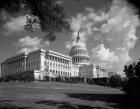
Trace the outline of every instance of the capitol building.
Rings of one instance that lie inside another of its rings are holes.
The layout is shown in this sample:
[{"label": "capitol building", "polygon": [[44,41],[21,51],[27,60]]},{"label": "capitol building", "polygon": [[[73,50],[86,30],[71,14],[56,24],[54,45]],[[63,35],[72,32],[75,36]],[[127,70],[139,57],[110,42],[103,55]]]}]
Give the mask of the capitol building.
[{"label": "capitol building", "polygon": [[90,58],[87,51],[86,47],[84,47],[79,44],[80,42],[80,37],[78,32],[76,43],[75,45],[71,47],[71,49],[69,53],[69,56],[67,55],[62,54],[52,50],[48,50],[40,49],[27,53],[26,52],[24,53],[19,54],[6,59],[5,61],[1,63],[1,76],[16,75],[14,74],[20,73],[24,73],[24,71],[32,71],[34,72],[34,76],[36,80],[43,80],[45,76],[54,77],[54,78],[59,76],[62,77],[74,77],[93,78],[97,78],[108,77],[108,71],[107,69],[103,67],[98,65],[90,64]]}]

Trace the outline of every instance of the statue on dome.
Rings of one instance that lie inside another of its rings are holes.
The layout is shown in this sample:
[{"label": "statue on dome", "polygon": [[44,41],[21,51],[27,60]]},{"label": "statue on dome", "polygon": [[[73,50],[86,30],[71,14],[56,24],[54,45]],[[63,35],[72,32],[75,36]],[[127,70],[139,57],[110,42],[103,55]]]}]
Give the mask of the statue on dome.
[{"label": "statue on dome", "polygon": [[76,43],[78,43],[80,39],[79,32],[78,30],[77,40]]}]

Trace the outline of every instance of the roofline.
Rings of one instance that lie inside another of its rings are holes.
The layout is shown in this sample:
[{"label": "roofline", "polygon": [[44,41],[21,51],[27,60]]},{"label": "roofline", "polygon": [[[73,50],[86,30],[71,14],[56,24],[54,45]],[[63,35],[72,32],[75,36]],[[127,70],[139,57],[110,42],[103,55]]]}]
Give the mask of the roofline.
[{"label": "roofline", "polygon": [[32,51],[28,53],[28,55],[38,52],[42,52],[46,53],[46,50],[42,49],[38,49],[33,51]]},{"label": "roofline", "polygon": [[49,52],[47,53],[53,53],[57,55],[61,56],[65,58],[71,59],[73,58],[67,55],[62,54],[58,52],[51,50],[47,50],[47,51],[43,49],[38,49],[36,50],[35,50],[31,52],[27,53],[28,52],[20,53],[18,54],[7,58],[7,59],[4,60],[6,61],[1,62],[2,64],[6,62],[11,60],[12,59],[24,56],[27,56],[37,52],[41,52],[45,53]]},{"label": "roofline", "polygon": [[16,55],[9,57],[3,62],[5,62],[11,59],[13,59],[17,57],[19,57],[25,55],[26,57],[27,53],[23,52],[25,53],[20,53]]},{"label": "roofline", "polygon": [[48,53],[53,53],[58,55],[61,56],[68,58],[72,59],[70,58],[73,58],[67,55],[62,54],[58,52],[52,50],[48,50]]}]

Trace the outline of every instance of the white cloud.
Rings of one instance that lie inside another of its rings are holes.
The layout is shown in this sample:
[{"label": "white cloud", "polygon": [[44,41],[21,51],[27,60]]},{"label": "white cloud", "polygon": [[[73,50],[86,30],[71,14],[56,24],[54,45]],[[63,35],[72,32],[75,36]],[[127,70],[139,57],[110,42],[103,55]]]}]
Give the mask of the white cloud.
[{"label": "white cloud", "polygon": [[56,3],[57,4],[62,4],[64,2],[60,0],[57,0]]},{"label": "white cloud", "polygon": [[66,41],[68,42],[64,42],[66,49],[71,49],[72,45],[71,41]]},{"label": "white cloud", "polygon": [[20,16],[18,17],[9,19],[11,20],[7,22],[5,22],[7,23],[3,25],[4,30],[5,28],[5,34],[6,32],[8,36],[9,35],[15,32],[25,31],[24,30],[24,26],[26,23],[26,16]]},{"label": "white cloud", "polygon": [[129,55],[129,52],[125,49],[127,48],[118,48],[115,50],[111,50],[111,48],[107,48],[103,45],[105,44],[101,44],[91,50],[92,52],[92,56],[91,58],[93,63],[96,63],[103,66],[108,68],[114,71],[121,72],[123,71],[124,64],[127,64],[125,63],[131,60],[131,59]]},{"label": "white cloud", "polygon": [[[75,16],[77,17],[72,17],[70,20],[71,28],[74,32],[78,32],[79,31],[81,35],[80,37],[81,37],[85,44],[85,41],[89,38],[87,38],[88,36],[93,34],[94,31],[98,31],[99,30],[97,26],[96,28],[95,25],[98,23],[96,22],[101,22],[107,19],[108,17],[104,12],[100,12],[98,13],[94,11],[95,10],[89,7],[87,8],[86,9],[85,14],[79,13]],[[72,38],[74,36],[73,34]]]},{"label": "white cloud", "polygon": [[[82,38],[83,40],[84,38],[83,43],[88,44],[93,42],[91,41],[87,41],[89,37],[93,37],[92,39],[96,40],[100,40],[100,42],[104,43],[92,48],[92,55],[91,53],[92,58],[92,62],[96,64],[97,63],[103,65],[108,66],[113,70],[120,72],[122,72],[123,68],[123,67],[128,61],[132,60],[129,54],[130,50],[134,47],[138,38],[136,35],[136,30],[140,23],[139,22],[139,18],[137,14],[136,16],[136,9],[132,8],[130,4],[129,4],[124,0],[113,0],[110,9],[106,12],[95,12],[95,10],[91,8],[86,8],[86,14],[84,13],[78,13],[77,16],[71,18],[70,23],[71,23],[71,27],[73,31],[79,31],[84,34]],[[72,35],[72,40],[74,40],[66,44],[72,45],[76,38],[74,38],[73,39],[74,35]],[[104,45],[108,45],[107,47]]]},{"label": "white cloud", "polygon": [[85,43],[87,39],[86,40],[86,36],[84,32],[79,33],[80,37],[80,40],[78,44],[77,41],[77,37],[78,33],[76,32],[75,31],[72,35],[72,41],[70,41],[64,42],[66,48],[69,49],[73,46],[75,45],[79,45],[83,47],[84,49],[86,47],[86,43]]},{"label": "white cloud", "polygon": [[88,7],[85,12],[87,14],[83,14],[79,13],[75,16],[77,17],[73,17],[70,19],[71,29],[74,31],[72,35],[72,41],[69,41],[65,43],[66,47],[66,48],[70,48],[73,45],[77,44],[76,41],[77,33],[80,32],[80,42],[79,44],[84,47],[86,46],[86,42],[88,38],[88,36],[92,35],[94,31],[99,31],[99,28],[98,27],[94,27],[97,22],[102,21],[106,19],[107,19],[107,18],[106,14],[102,12],[103,13],[99,12],[101,13],[96,13],[92,8]]},{"label": "white cloud", "polygon": [[41,48],[45,48],[49,45],[48,41],[43,41],[41,38],[37,37],[33,37],[33,38],[29,36],[26,36],[20,39],[19,40],[17,45],[21,48],[19,51],[19,52],[23,52],[28,51],[28,52]]},{"label": "white cloud", "polygon": [[100,59],[102,61],[117,62],[119,61],[119,58],[116,56],[115,56],[114,52],[109,49],[110,48],[105,48],[104,44],[101,44],[99,45],[95,48],[92,49],[92,53],[94,55],[92,55],[94,59],[95,57]]},{"label": "white cloud", "polygon": [[[15,18],[9,16],[9,19],[11,19],[4,24],[3,25],[3,30],[4,28],[3,34],[8,36],[14,33],[18,33],[26,30],[24,30],[24,25],[26,25],[26,20],[27,22],[26,16],[28,15],[23,15],[25,16],[19,16]],[[38,24],[34,24],[33,27],[34,29],[38,29],[39,27],[39,25]]]},{"label": "white cloud", "polygon": [[19,39],[19,42],[21,46],[36,46],[37,44],[37,46],[41,43],[42,39],[40,39],[37,37],[31,38],[30,36],[26,36],[23,38]]},{"label": "white cloud", "polygon": [[[114,61],[110,62],[106,60],[105,64],[112,65],[112,69],[114,69],[119,72],[122,72],[123,70],[123,66],[132,59],[131,58],[129,55],[129,52],[135,45],[138,38],[137,38],[136,34],[136,30],[139,25],[139,20],[138,15],[135,14],[135,10],[133,10],[130,6],[129,4],[129,7],[125,1],[115,0],[114,0],[110,9],[108,13],[106,13],[108,16],[108,18],[105,23],[101,24],[100,31],[99,33],[101,37],[102,35],[102,41],[104,37],[106,41],[106,42],[103,43],[107,43],[111,45],[109,48],[112,50],[113,54],[114,55],[118,57],[118,62]],[[102,58],[101,55],[99,59],[99,63],[103,63],[101,62]],[[100,52],[101,48],[100,50],[95,51],[98,53],[104,54]],[[107,54],[109,54],[109,53],[106,49]],[[104,59],[106,56],[105,54]],[[94,56],[94,53],[93,54]]]}]

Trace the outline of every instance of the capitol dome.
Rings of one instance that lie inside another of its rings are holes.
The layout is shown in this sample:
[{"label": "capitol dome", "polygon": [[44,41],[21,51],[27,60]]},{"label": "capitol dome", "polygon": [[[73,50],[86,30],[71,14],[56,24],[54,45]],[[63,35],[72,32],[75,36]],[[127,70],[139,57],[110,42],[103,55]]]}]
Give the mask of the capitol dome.
[{"label": "capitol dome", "polygon": [[89,56],[87,51],[86,46],[82,46],[80,42],[80,38],[79,33],[78,31],[77,40],[74,46],[72,46],[72,47],[69,54],[72,58],[73,65],[74,64],[75,64],[79,66],[81,66],[85,64],[89,64]]}]

